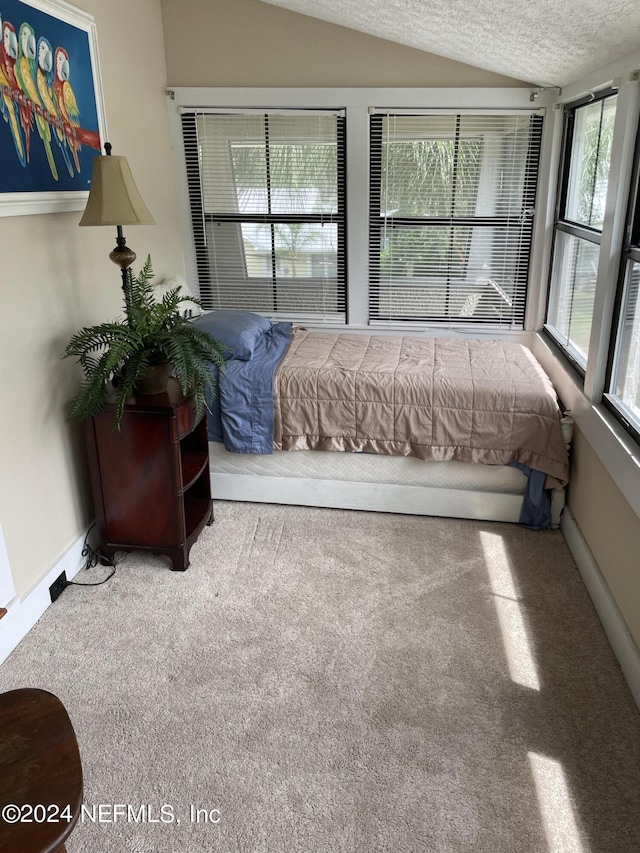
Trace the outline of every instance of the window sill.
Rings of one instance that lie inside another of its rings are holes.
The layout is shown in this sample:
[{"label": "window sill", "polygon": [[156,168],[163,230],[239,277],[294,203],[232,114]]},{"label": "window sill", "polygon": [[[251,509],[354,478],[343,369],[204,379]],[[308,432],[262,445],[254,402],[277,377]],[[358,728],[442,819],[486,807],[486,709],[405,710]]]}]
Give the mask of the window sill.
[{"label": "window sill", "polygon": [[287,321],[292,322],[294,326],[300,326],[312,331],[330,331],[374,335],[424,335],[432,337],[459,337],[509,340],[531,347],[533,332],[527,330],[517,329],[511,330],[497,326],[484,326],[469,324],[452,324],[452,325],[404,322],[390,323],[373,321],[367,324],[348,324],[333,320],[325,321],[319,318],[304,318],[280,315],[271,315],[264,313],[274,322]]},{"label": "window sill", "polygon": [[640,447],[601,403],[594,404],[585,396],[577,375],[556,351],[542,333],[535,333],[532,347],[534,354],[552,380],[564,406],[571,411],[577,426],[591,446],[636,514],[640,519]]}]

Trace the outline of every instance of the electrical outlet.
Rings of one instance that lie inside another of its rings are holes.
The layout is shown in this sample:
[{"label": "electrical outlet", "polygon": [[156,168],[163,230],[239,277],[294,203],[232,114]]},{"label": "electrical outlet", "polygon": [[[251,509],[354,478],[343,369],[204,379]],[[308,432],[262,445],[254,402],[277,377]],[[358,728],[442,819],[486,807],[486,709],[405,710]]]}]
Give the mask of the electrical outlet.
[{"label": "electrical outlet", "polygon": [[50,587],[49,590],[52,603],[56,601],[59,597],[63,591],[68,585],[68,581],[66,577],[66,572],[63,571]]}]

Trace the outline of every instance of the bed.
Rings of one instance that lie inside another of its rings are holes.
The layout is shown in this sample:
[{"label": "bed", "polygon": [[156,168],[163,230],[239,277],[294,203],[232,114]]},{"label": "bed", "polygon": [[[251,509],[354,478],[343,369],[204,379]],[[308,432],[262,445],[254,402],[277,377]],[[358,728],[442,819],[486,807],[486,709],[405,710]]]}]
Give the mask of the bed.
[{"label": "bed", "polygon": [[552,384],[527,347],[506,341],[359,334],[298,329],[246,312],[216,311],[199,318],[197,322],[229,346],[228,366],[218,378],[218,395],[210,403],[208,426],[211,449],[212,487],[217,498],[437,515],[517,522],[536,529],[558,524],[570,471],[561,411]]}]

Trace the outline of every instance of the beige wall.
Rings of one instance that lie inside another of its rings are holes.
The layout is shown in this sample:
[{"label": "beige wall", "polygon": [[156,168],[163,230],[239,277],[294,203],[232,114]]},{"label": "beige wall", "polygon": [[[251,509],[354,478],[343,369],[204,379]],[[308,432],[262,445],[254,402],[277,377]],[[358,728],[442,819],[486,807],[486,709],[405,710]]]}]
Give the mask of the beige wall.
[{"label": "beige wall", "polygon": [[168,83],[173,86],[351,87],[442,87],[463,86],[494,87],[528,85],[506,77],[344,28],[254,0],[162,0]]},{"label": "beige wall", "polygon": [[[79,428],[65,421],[64,408],[76,385],[79,370],[72,362],[60,360],[66,342],[80,326],[113,318],[120,313],[120,273],[107,257],[115,242],[115,228],[77,228],[81,212],[0,218],[0,243],[2,250],[0,333],[1,372],[0,516],[17,593],[22,596],[51,568],[78,537],[93,515],[86,482],[84,449]],[[127,156],[141,192],[158,225],[125,229],[128,241],[141,260],[151,252],[157,275],[183,273],[165,91],[166,79],[159,0],[80,0],[75,4],[95,16],[109,137],[115,153]]]},{"label": "beige wall", "polygon": [[572,475],[568,498],[568,504],[621,612],[626,624],[640,648],[640,520],[623,496],[597,455],[580,432],[576,431],[573,444]]}]

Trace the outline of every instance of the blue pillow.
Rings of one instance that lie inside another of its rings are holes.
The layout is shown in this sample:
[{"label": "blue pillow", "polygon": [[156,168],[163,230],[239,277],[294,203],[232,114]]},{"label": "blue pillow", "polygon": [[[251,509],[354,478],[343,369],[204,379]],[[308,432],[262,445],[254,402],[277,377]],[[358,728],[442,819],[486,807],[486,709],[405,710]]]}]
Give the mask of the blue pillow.
[{"label": "blue pillow", "polygon": [[208,312],[192,320],[195,324],[209,333],[219,341],[229,347],[233,355],[229,357],[248,362],[252,357],[256,345],[261,336],[273,326],[269,319],[251,312],[240,310],[225,309]]}]

